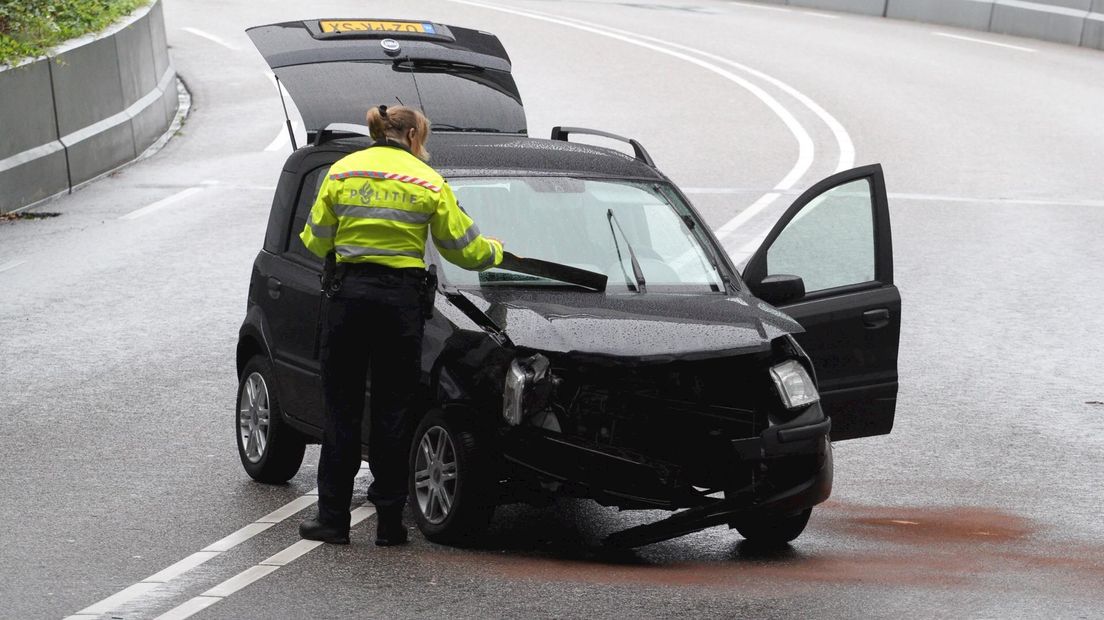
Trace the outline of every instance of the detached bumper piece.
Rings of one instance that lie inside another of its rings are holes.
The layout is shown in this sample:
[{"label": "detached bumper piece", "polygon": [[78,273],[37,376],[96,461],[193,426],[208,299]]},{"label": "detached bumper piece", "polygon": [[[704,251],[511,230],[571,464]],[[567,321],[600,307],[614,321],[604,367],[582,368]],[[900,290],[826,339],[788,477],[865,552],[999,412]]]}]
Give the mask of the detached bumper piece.
[{"label": "detached bumper piece", "polygon": [[[734,442],[734,448],[750,460],[769,462],[772,456],[790,454],[795,444],[801,445],[800,451],[809,454],[809,443],[814,442],[822,446],[824,457],[817,468],[807,471],[799,482],[774,493],[769,490],[775,484],[756,484],[751,488],[733,493],[705,505],[686,509],[658,522],[638,526],[609,535],[604,541],[605,546],[620,548],[635,548],[671,539],[720,525],[730,525],[742,516],[753,514],[790,514],[810,507],[827,499],[832,489],[833,466],[831,448],[827,438],[830,427],[830,419],[824,419],[817,423],[798,426],[773,427],[758,438]],[[792,480],[794,472],[786,472],[781,478]]]}]

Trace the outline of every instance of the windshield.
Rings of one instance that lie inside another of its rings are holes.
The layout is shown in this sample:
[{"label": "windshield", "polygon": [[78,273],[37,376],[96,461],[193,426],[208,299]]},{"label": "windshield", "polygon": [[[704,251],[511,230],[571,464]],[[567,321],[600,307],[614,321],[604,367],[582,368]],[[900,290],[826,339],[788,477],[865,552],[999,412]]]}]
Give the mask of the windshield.
[{"label": "windshield", "polygon": [[[518,256],[550,261],[604,274],[609,278],[607,291],[621,292],[637,290],[629,248],[634,252],[649,290],[723,291],[723,282],[710,257],[684,219],[691,218],[689,208],[678,202],[672,194],[662,195],[652,184],[558,177],[449,179],[461,205],[479,226],[483,234],[503,241],[508,251]],[[495,268],[482,272],[470,272],[444,262],[444,277],[453,286],[564,286],[561,282]],[[621,228],[611,227],[610,210]]]}]

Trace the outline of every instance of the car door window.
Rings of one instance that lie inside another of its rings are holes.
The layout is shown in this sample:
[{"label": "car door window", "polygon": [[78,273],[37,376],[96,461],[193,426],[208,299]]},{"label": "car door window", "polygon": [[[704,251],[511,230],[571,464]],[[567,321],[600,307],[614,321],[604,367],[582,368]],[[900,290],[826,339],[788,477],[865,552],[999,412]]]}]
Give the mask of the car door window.
[{"label": "car door window", "polygon": [[321,166],[304,175],[287,241],[284,249],[285,253],[300,257],[312,262],[320,262],[321,259],[308,250],[303,244],[299,236],[303,230],[309,217],[311,209],[330,166]]},{"label": "car door window", "polygon": [[767,251],[767,275],[787,274],[800,276],[804,281],[806,293],[874,281],[876,268],[874,226],[874,210],[872,188],[868,179],[860,179],[832,188],[809,203],[790,221]]}]

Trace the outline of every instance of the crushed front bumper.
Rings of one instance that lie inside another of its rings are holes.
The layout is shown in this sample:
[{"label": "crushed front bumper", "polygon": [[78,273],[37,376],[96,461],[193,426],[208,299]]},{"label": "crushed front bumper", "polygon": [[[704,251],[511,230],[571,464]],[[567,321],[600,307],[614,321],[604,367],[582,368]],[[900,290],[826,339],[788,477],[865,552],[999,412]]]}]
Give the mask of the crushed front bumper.
[{"label": "crushed front bumper", "polygon": [[605,541],[607,545],[624,548],[637,547],[677,537],[719,525],[731,525],[742,516],[772,514],[785,515],[802,511],[826,500],[831,493],[833,476],[832,450],[828,436],[831,426],[830,419],[825,417],[817,403],[786,424],[772,425],[758,437],[732,441],[733,449],[742,462],[759,462],[763,474],[743,487],[726,491],[724,499],[715,499],[708,503],[681,511],[661,521],[631,528],[608,536]]}]

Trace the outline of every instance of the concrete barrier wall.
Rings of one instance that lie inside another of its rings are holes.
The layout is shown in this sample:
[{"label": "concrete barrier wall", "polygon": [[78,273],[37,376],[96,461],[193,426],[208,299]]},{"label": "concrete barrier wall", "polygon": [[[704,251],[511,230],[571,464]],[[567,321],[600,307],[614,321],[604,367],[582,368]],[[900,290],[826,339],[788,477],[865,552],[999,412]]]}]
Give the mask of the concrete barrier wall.
[{"label": "concrete barrier wall", "polygon": [[1081,45],[1084,46],[1104,50],[1104,0],[1094,0],[1091,14],[1086,20],[1082,37]]},{"label": "concrete barrier wall", "polygon": [[1104,0],[755,0],[764,3],[789,5],[912,20],[1040,39],[1055,42],[1104,49]]},{"label": "concrete barrier wall", "polygon": [[0,212],[10,211],[73,188],[136,158],[166,131],[176,114],[178,101],[175,72],[169,62],[161,4],[158,0],[105,32],[66,43],[43,58],[12,67],[0,68]]}]

